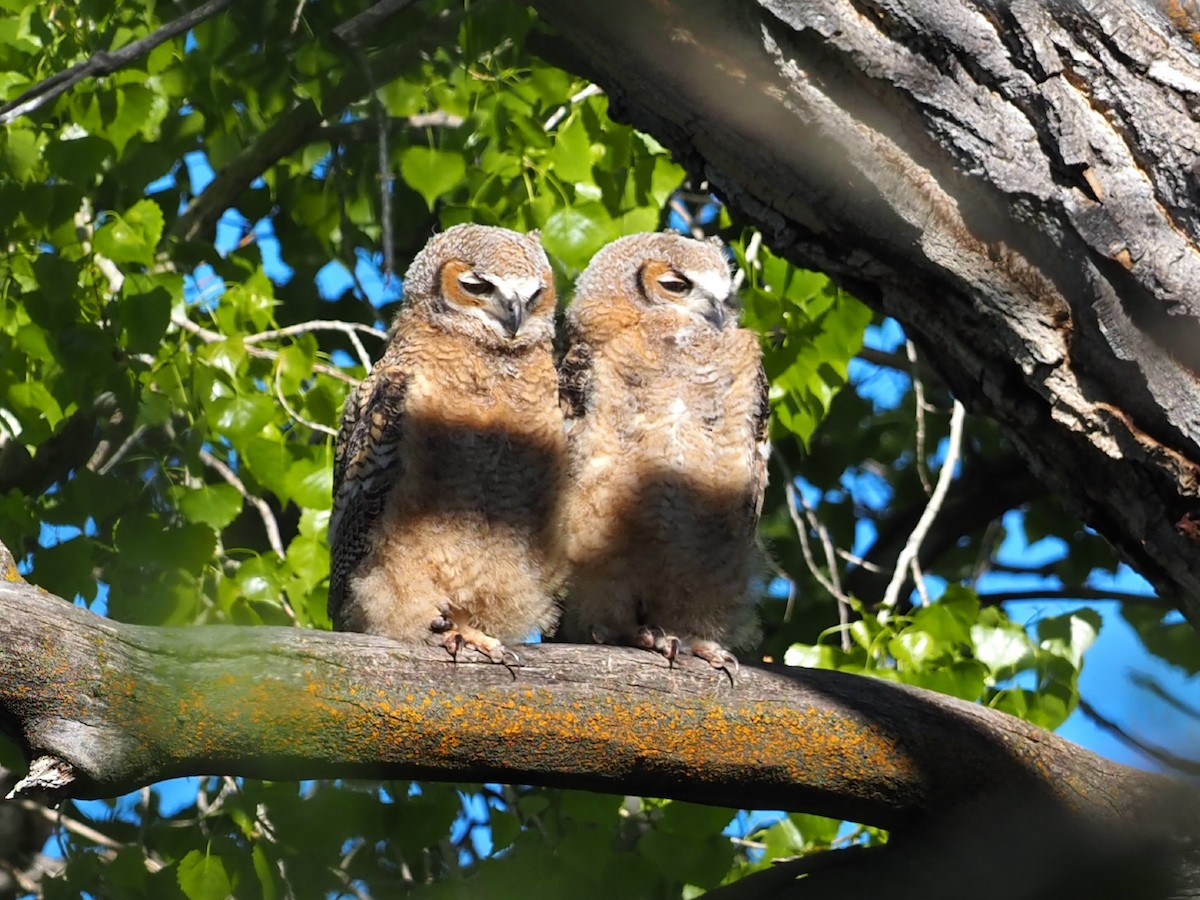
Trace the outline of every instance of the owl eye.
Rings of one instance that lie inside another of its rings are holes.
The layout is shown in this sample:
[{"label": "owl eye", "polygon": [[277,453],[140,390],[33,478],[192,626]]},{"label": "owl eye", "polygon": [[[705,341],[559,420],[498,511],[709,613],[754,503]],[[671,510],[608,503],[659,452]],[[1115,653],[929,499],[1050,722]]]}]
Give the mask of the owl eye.
[{"label": "owl eye", "polygon": [[657,283],[662,289],[671,294],[682,295],[688,292],[691,288],[692,284],[690,280],[676,272],[669,272],[657,278]]},{"label": "owl eye", "polygon": [[526,302],[526,308],[532,309],[540,299],[543,293],[543,288],[539,287],[531,295]]},{"label": "owl eye", "polygon": [[458,282],[465,292],[474,296],[480,296],[488,294],[494,290],[494,286],[489,282],[472,273],[465,273],[459,276]]}]

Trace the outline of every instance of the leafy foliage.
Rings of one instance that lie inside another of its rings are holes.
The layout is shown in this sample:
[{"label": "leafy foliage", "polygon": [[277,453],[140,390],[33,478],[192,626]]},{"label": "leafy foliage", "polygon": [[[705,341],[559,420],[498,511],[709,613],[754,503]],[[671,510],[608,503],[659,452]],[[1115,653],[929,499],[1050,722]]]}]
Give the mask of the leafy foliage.
[{"label": "leafy foliage", "polygon": [[[713,200],[653,138],[612,122],[604,95],[527,51],[541,26],[517,4],[432,2],[408,9],[373,27],[361,45],[347,45],[333,31],[360,7],[340,0],[312,5],[238,4],[106,77],[86,80],[0,133],[0,204],[7,222],[0,271],[0,534],[33,582],[125,621],[146,624],[288,624],[325,629],[332,436],[346,394],[374,358],[401,291],[397,275],[433,229],[467,220],[541,231],[564,294],[594,252],[618,235],[665,226],[702,229]],[[1057,584],[1080,586],[1117,563],[1105,545],[1031,488],[950,516],[924,570],[949,586],[932,604],[881,610],[867,570],[821,549],[844,548],[889,568],[888,541],[908,533],[945,439],[946,392],[919,365],[914,371],[867,309],[818,274],[795,269],[721,212],[715,223],[744,274],[744,322],[763,334],[777,464],[761,530],[782,577],[763,587],[768,656],[928,686],[1056,727],[1077,706],[1079,669],[1101,620],[1088,610],[1041,620],[1032,634],[979,591],[1010,529],[1058,541]],[[126,800],[67,809],[97,832],[63,834],[64,870],[40,884],[44,896],[291,897],[370,894],[563,896],[583,882],[614,896],[692,896],[787,856],[884,836],[801,814],[727,829],[734,812],[659,801],[502,786],[285,784],[208,779]],[[12,99],[40,79],[143,37],[179,11],[169,3],[35,5],[0,1],[0,98]],[[970,422],[959,482],[962,492],[997,486],[1011,453],[987,422]],[[1156,611],[1126,611],[1152,650],[1193,673],[1200,668],[1194,634]],[[845,584],[847,623],[821,580]],[[789,503],[783,486],[794,477],[809,511]],[[855,362],[867,330],[878,367]],[[797,540],[796,523],[817,550],[808,561]]]}]

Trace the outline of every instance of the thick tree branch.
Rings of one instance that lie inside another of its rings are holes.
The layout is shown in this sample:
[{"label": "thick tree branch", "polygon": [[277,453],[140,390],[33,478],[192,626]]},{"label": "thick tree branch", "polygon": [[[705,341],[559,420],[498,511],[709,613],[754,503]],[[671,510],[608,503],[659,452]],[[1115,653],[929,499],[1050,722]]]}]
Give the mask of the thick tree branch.
[{"label": "thick tree branch", "polygon": [[[375,637],[268,627],[150,628],[113,623],[26,584],[0,558],[0,730],[17,741],[33,764],[14,794],[62,798],[111,796],[175,775],[218,774],[283,779],[344,777],[515,782],[670,797],[728,806],[802,810],[890,828],[890,844],[866,854],[834,853],[754,877],[729,897],[875,898],[884,883],[896,898],[960,897],[962,885],[982,885],[975,898],[1032,896],[1027,888],[1062,883],[1078,891],[1079,877],[1137,871],[1142,898],[1200,898],[1200,788],[1117,765],[1019,720],[986,708],[884,681],[817,670],[743,667],[733,685],[695,660],[669,669],[659,658],[633,649],[544,645],[522,648],[523,665],[514,671],[484,662],[451,660],[440,650],[412,649]],[[1045,896],[1104,898],[1132,894],[1066,891]]]},{"label": "thick tree branch", "polygon": [[1200,625],[1200,312],[1193,285],[1200,281],[1200,219],[1191,167],[1200,138],[1200,53],[1149,4],[1028,2],[935,4],[916,0],[816,0],[812,2],[687,0],[536,0],[535,7],[561,34],[541,49],[604,87],[614,112],[657,138],[723,195],[735,215],[762,228],[772,249],[799,264],[823,270],[875,308],[898,319],[948,385],[971,409],[994,415],[1037,476],[1075,513],[1097,528],[1196,625]]},{"label": "thick tree branch", "polygon": [[870,679],[814,670],[744,668],[733,686],[701,664],[669,668],[657,658],[628,649],[547,645],[525,647],[516,672],[490,664],[451,660],[441,651],[404,648],[384,639],[282,628],[147,628],[113,623],[25,584],[0,583],[0,722],[31,756],[61,760],[73,769],[72,797],[111,796],[170,776],[219,773],[269,778],[357,777],[498,780],[683,798],[722,805],[805,810],[900,830],[991,795],[1016,792],[1088,817],[1136,819],[1149,793],[1168,782],[1112,763],[1010,716],[946,697]]}]

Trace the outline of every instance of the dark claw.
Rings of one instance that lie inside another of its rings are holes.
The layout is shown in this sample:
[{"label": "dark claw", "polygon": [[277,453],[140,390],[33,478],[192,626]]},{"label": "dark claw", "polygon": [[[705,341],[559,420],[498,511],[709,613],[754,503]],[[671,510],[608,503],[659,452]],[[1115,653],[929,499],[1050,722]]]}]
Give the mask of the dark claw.
[{"label": "dark claw", "polygon": [[521,665],[520,658],[515,652],[505,647],[501,647],[501,658],[497,661],[506,668],[514,681],[516,680],[516,673],[515,669]]},{"label": "dark claw", "polygon": [[697,641],[692,647],[692,653],[696,656],[709,662],[712,667],[725,672],[729,678],[732,686],[735,674],[740,671],[740,665],[735,655],[726,649],[710,641]]},{"label": "dark claw", "polygon": [[515,652],[506,647],[500,647],[500,660],[492,660],[498,662],[508,667],[519,667],[521,663],[519,655]]},{"label": "dark claw", "polygon": [[458,656],[465,646],[465,640],[461,634],[457,632],[451,632],[443,642],[443,646],[451,655],[456,664]]},{"label": "dark claw", "polygon": [[660,653],[668,662],[672,666],[679,653],[685,649],[681,640],[676,635],[668,635],[663,629],[653,626],[641,626],[635,634],[634,645]]},{"label": "dark claw", "polygon": [[668,661],[669,663],[673,663],[680,651],[681,647],[681,642],[678,637],[672,636],[665,636],[661,642],[661,646],[656,644],[656,647]]}]

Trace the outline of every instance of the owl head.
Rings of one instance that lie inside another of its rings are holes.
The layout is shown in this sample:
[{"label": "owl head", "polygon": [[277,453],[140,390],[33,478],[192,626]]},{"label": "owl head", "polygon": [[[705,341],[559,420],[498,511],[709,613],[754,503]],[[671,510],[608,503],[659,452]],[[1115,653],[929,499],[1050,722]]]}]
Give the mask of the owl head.
[{"label": "owl head", "polygon": [[732,275],[720,241],[700,241],[669,231],[658,233],[641,233],[620,238],[606,246],[595,255],[577,282],[575,305],[595,302],[595,298],[607,298],[609,303],[625,300],[644,311],[684,317],[722,331],[732,320]]},{"label": "owl head", "polygon": [[404,279],[405,305],[413,306],[443,328],[466,333],[486,345],[512,349],[525,347],[552,337],[555,294],[552,271],[537,232],[523,234],[503,228],[462,223],[432,237],[414,259]]}]

